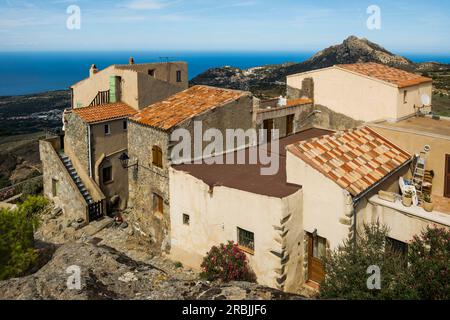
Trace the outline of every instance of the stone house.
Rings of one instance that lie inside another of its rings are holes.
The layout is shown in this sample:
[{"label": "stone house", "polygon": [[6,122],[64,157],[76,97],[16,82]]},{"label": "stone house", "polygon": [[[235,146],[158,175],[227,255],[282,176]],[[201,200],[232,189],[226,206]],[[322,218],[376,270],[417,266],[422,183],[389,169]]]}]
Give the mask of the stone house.
[{"label": "stone house", "polygon": [[306,97],[312,99],[315,105],[325,106],[334,112],[346,115],[354,120],[368,122],[382,120],[398,120],[424,110],[429,111],[431,103],[432,89],[432,79],[421,76],[416,74],[374,63],[356,63],[358,64],[338,65],[326,68],[287,76],[287,87],[288,97],[292,99]]},{"label": "stone house", "polygon": [[390,228],[389,235],[390,240],[407,251],[407,242],[428,226],[437,225],[448,228],[450,224],[450,211],[426,213],[422,207],[406,207],[401,204],[400,196],[396,196],[395,202],[391,202],[380,199],[378,195],[379,190],[399,194],[399,178],[410,175],[410,166],[414,157],[367,126],[299,142],[288,146],[286,171],[288,183],[302,184],[302,233],[304,238],[303,247],[304,280],[318,282],[324,277],[323,260],[327,250],[336,249],[348,236],[352,236],[362,228],[363,224],[378,221],[385,224]]},{"label": "stone house", "polygon": [[90,107],[78,108],[65,113],[65,126],[64,153],[70,158],[77,173],[83,172],[97,184],[104,194],[107,200],[108,212],[116,208],[126,209],[128,195],[128,171],[122,167],[119,157],[127,152],[128,138],[128,118],[138,112],[124,103],[116,103]]},{"label": "stone house", "polygon": [[[171,141],[171,134],[178,129],[185,129],[192,139],[192,146],[197,138],[201,139],[205,131],[210,128],[215,128],[225,135],[225,130],[234,128],[246,130],[254,127],[252,112],[256,103],[250,92],[222,89],[205,86],[194,86],[171,97],[142,110],[130,118],[128,134],[130,138],[128,142],[128,148],[130,168],[129,191],[129,206],[132,210],[134,226],[144,234],[150,236],[155,244],[163,250],[168,250],[170,246],[169,187],[169,169],[173,161],[189,162],[196,157],[195,152],[190,155],[181,155],[181,159],[172,159],[172,151],[177,141]],[[200,137],[195,135],[195,123],[201,123]],[[248,138],[243,144],[250,144]],[[233,149],[243,146],[237,144]],[[201,153],[197,158],[203,158]],[[204,140],[202,146],[207,144]]]},{"label": "stone house", "polygon": [[129,65],[113,65],[103,70],[99,71],[93,64],[89,72],[89,77],[71,86],[72,98],[72,108],[76,108],[99,105],[109,103],[122,102],[137,110],[147,107],[151,104],[164,99],[178,92],[188,88],[188,67],[186,62],[172,62],[135,64],[132,58]]}]

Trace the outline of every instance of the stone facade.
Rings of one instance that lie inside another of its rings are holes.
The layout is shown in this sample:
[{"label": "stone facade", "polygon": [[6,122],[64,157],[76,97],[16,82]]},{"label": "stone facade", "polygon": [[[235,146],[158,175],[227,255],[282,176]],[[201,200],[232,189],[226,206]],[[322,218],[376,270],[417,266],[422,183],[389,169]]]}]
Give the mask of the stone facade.
[{"label": "stone facade", "polygon": [[77,158],[78,162],[86,172],[90,172],[89,157],[88,128],[85,122],[77,115],[73,113],[67,113],[65,116],[65,130],[64,145],[65,153],[72,159]]},{"label": "stone facade", "polygon": [[[237,100],[188,120],[168,131],[161,130],[130,121],[128,131],[129,137],[128,150],[131,164],[138,162],[138,166],[129,169],[129,206],[133,214],[132,219],[135,228],[151,238],[157,247],[163,251],[170,251],[169,180],[168,168],[171,164],[170,158],[173,145],[170,141],[170,133],[177,128],[183,128],[191,132],[192,144],[194,143],[194,121],[202,121],[203,132],[210,128],[215,128],[221,131],[224,137],[226,129],[238,128],[245,130],[253,128],[253,99],[251,95],[246,95]],[[153,165],[152,152],[153,145],[161,148],[163,155],[163,169]],[[164,199],[163,213],[153,213],[153,194],[156,194]],[[204,142],[204,148],[210,142]]]},{"label": "stone facade", "polygon": [[306,97],[312,100],[314,100],[314,82],[313,78],[306,78],[302,80],[302,86],[301,88],[297,88],[287,85],[286,89],[287,93],[287,98],[290,99],[297,99]]},{"label": "stone facade", "polygon": [[80,218],[86,222],[88,221],[87,204],[71,177],[64,166],[55,149],[55,147],[60,148],[57,142],[58,138],[54,139],[41,140],[39,145],[40,151],[40,158],[42,162],[43,170],[43,177],[44,195],[48,198],[54,201],[55,205],[62,208],[67,220],[77,220]]}]

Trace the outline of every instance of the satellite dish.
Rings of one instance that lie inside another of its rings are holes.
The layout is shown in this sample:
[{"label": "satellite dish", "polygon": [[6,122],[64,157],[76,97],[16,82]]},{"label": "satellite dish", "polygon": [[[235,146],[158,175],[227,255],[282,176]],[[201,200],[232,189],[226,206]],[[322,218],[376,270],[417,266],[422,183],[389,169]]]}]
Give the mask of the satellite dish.
[{"label": "satellite dish", "polygon": [[431,100],[429,95],[425,94],[424,93],[421,97],[422,104],[425,106],[429,106],[431,104]]}]

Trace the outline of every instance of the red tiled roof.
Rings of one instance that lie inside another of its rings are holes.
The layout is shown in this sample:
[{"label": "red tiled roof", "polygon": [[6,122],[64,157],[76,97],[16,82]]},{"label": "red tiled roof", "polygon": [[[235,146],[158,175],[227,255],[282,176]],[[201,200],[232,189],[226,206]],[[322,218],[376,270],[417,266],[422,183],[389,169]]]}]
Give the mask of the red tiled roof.
[{"label": "red tiled roof", "polygon": [[207,86],[195,86],[171,96],[167,99],[149,106],[131,118],[131,120],[140,123],[165,130],[167,130],[183,122],[184,121],[202,113],[207,110],[215,108],[238,99],[243,96],[248,94],[248,92],[209,87]]},{"label": "red tiled roof", "polygon": [[311,99],[307,98],[301,98],[297,99],[293,99],[287,100],[287,107],[297,106],[300,105],[311,104],[313,101]]},{"label": "red tiled roof", "polygon": [[100,122],[104,121],[117,119],[126,118],[137,113],[137,111],[131,107],[124,103],[116,103],[106,104],[98,106],[93,106],[73,109],[73,112],[83,119],[85,122],[90,123]]},{"label": "red tiled roof", "polygon": [[351,195],[356,196],[378,182],[384,177],[391,172],[402,165],[410,159],[411,155],[390,142],[386,139],[367,127],[332,134],[291,145],[288,148],[290,152],[297,156],[340,186],[348,191]]},{"label": "red tiled roof", "polygon": [[345,64],[337,65],[337,67],[341,68],[377,79],[394,84],[400,88],[402,88],[417,85],[424,83],[432,82],[432,79],[402,70],[375,63],[356,63],[354,64]]}]

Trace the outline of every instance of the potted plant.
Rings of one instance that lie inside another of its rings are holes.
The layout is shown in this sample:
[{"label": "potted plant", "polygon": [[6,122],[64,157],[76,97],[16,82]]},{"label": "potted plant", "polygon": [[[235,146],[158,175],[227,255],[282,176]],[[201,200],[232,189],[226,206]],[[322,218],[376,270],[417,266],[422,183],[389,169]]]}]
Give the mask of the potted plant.
[{"label": "potted plant", "polygon": [[405,207],[410,207],[412,206],[412,202],[413,192],[410,190],[408,190],[404,192],[402,198],[402,202]]},{"label": "potted plant", "polygon": [[433,210],[434,205],[432,201],[431,196],[430,194],[424,194],[423,197],[423,206],[424,210],[428,212],[432,212]]}]

